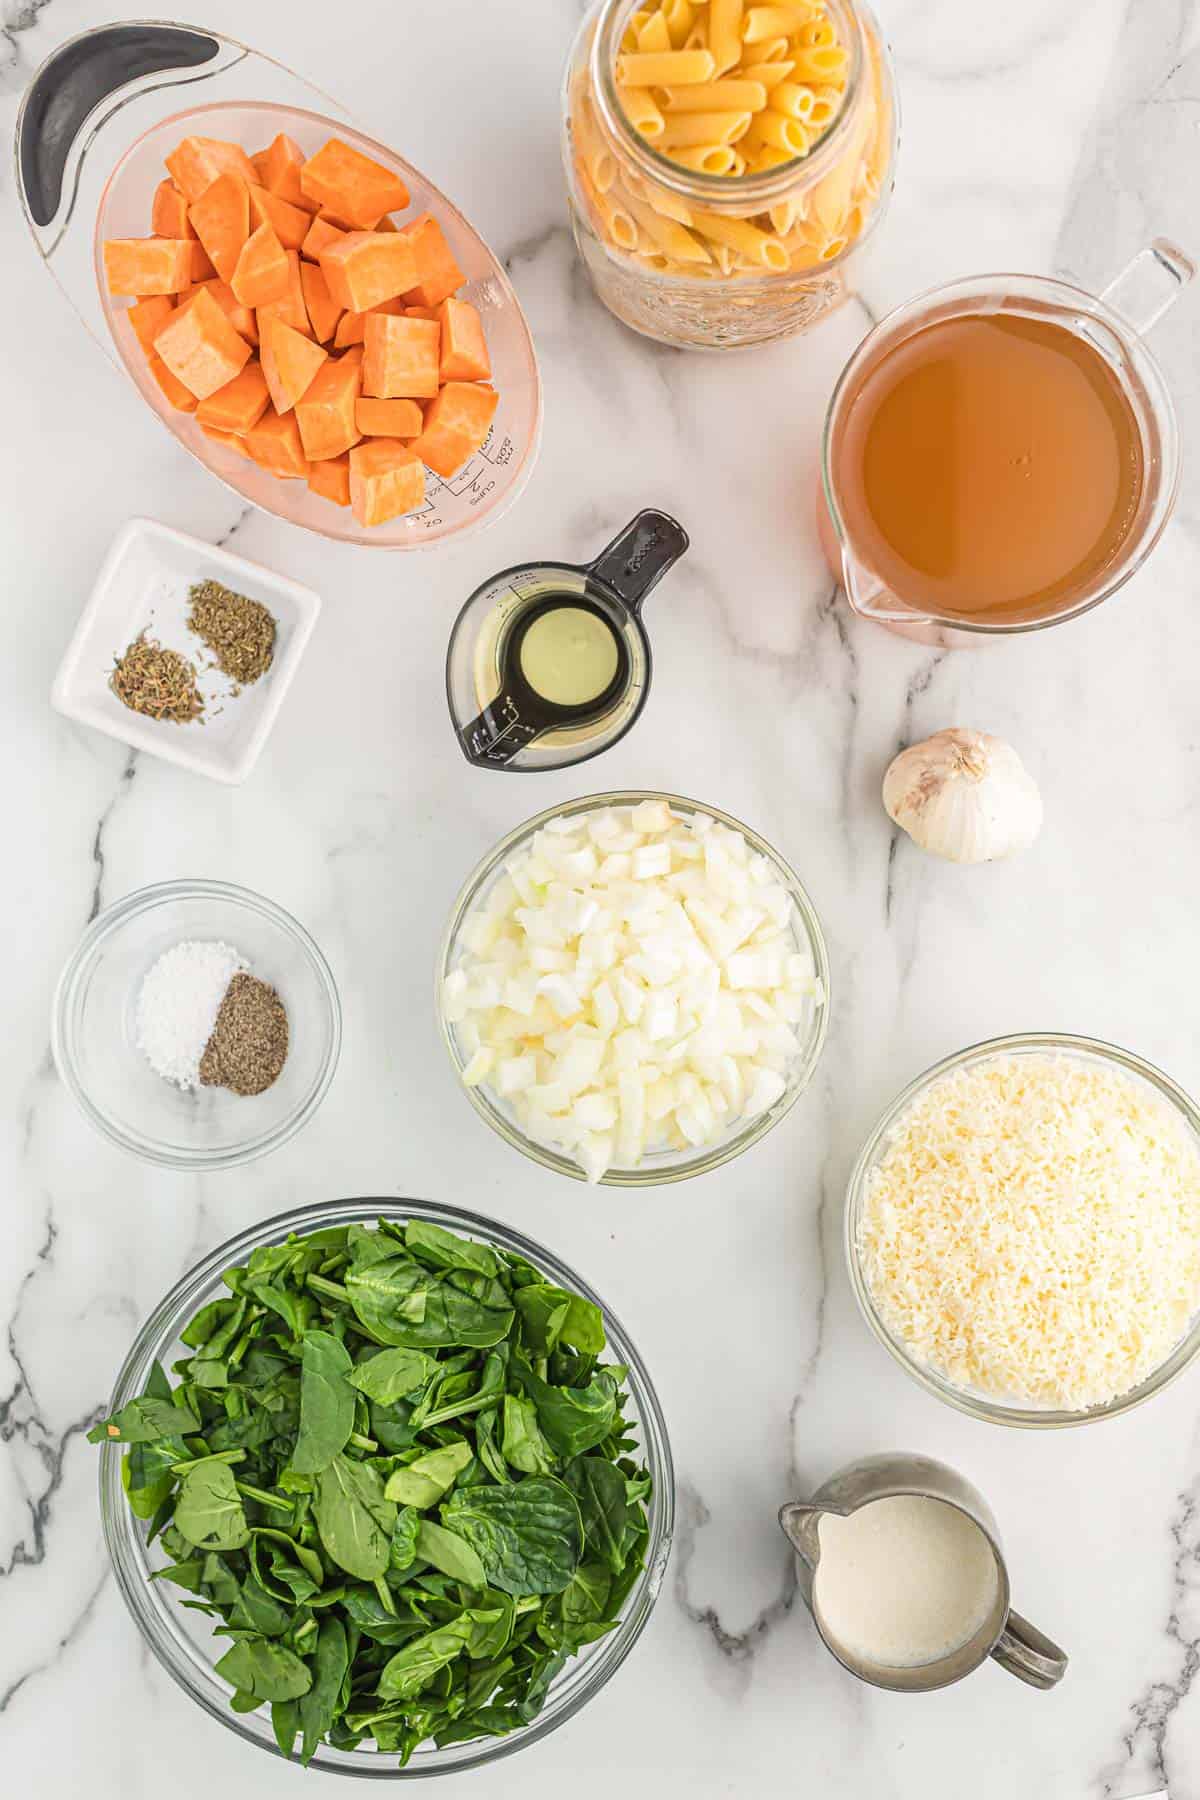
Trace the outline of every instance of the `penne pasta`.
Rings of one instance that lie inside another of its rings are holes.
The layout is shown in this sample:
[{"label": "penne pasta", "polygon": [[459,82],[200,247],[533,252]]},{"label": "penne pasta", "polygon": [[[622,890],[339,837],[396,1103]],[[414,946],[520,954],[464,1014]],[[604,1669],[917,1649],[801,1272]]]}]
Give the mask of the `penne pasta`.
[{"label": "penne pasta", "polygon": [[786,81],[793,71],[794,65],[791,60],[779,60],[752,65],[750,70],[756,83],[763,86],[767,90],[768,100],[773,90]]},{"label": "penne pasta", "polygon": [[627,251],[635,251],[638,241],[638,233],[635,221],[625,208],[618,203],[611,194],[597,195],[595,202],[596,209],[603,220],[610,240],[617,248]]},{"label": "penne pasta", "polygon": [[711,80],[715,72],[714,58],[709,51],[679,51],[622,53],[616,60],[616,76],[618,84],[642,88],[691,84]]},{"label": "penne pasta", "polygon": [[741,56],[741,29],[744,10],[744,0],[709,0],[708,42],[717,75],[723,74],[737,64]]},{"label": "penne pasta", "polygon": [[833,27],[827,18],[812,18],[810,22],[801,27],[797,34],[800,45],[805,47],[833,45],[837,40]]},{"label": "penne pasta", "polygon": [[698,212],[693,216],[696,229],[716,243],[724,245],[756,266],[780,270],[788,266],[788,253],[786,247],[778,237],[762,231],[747,221],[709,212]]},{"label": "penne pasta", "polygon": [[802,123],[807,122],[813,111],[815,96],[811,87],[788,82],[780,83],[772,92],[769,100],[770,108]]},{"label": "penne pasta", "polygon": [[664,99],[659,103],[666,115],[697,112],[717,112],[727,110],[758,112],[767,105],[767,89],[755,80],[719,79],[714,81],[689,87],[661,89]]},{"label": "penne pasta", "polygon": [[844,71],[847,65],[847,53],[841,45],[825,45],[807,49],[803,48],[796,51],[794,57],[794,73],[797,81],[816,84],[829,82]]},{"label": "penne pasta", "polygon": [[692,224],[692,210],[683,199],[667,188],[647,187],[643,184],[645,191],[642,197],[656,212],[687,227]]},{"label": "penne pasta", "polygon": [[650,11],[638,11],[632,14],[623,31],[619,48],[623,51],[631,51],[637,48],[639,32],[651,16]]},{"label": "penne pasta", "polygon": [[700,238],[674,220],[664,217],[642,201],[629,195],[627,205],[641,233],[664,254],[681,264],[710,262],[709,253]]},{"label": "penne pasta", "polygon": [[663,11],[656,11],[649,14],[637,32],[637,51],[641,53],[655,53],[669,51],[672,47],[667,19]]},{"label": "penne pasta", "polygon": [[748,144],[753,144],[755,148],[769,147],[788,152],[789,156],[796,157],[803,155],[809,147],[809,133],[799,121],[784,114],[768,110],[757,115],[746,135]]},{"label": "penne pasta", "polygon": [[636,130],[648,139],[657,140],[661,138],[664,127],[664,118],[646,89],[617,85],[617,94],[624,113]]},{"label": "penne pasta", "polygon": [[583,99],[575,116],[573,127],[583,165],[594,188],[603,194],[612,187],[616,174],[616,160],[604,144],[598,132],[589,102]]},{"label": "penne pasta", "polygon": [[797,200],[790,198],[772,205],[769,209],[768,214],[773,232],[780,237],[786,239],[797,219]]},{"label": "penne pasta", "polygon": [[739,176],[745,173],[747,168],[746,160],[739,150],[731,149],[732,162],[728,172],[731,176]]},{"label": "penne pasta", "polygon": [[814,9],[810,4],[800,4],[751,6],[746,12],[742,27],[743,43],[753,44],[783,36],[787,38],[808,26],[813,21]]},{"label": "penne pasta", "polygon": [[696,23],[696,10],[689,0],[665,0],[660,15],[665,22],[671,47],[676,49],[683,48]]},{"label": "penne pasta", "polygon": [[674,114],[656,140],[656,145],[664,150],[700,145],[729,144],[736,141],[749,128],[752,115],[748,113]]},{"label": "penne pasta", "polygon": [[744,160],[730,146],[723,144],[711,144],[689,147],[682,147],[673,151],[671,160],[682,167],[706,174],[727,176],[735,173],[735,164]]},{"label": "penne pasta", "polygon": [[744,47],[741,60],[744,71],[756,74],[758,65],[786,60],[790,53],[790,41],[783,36],[754,45]]}]

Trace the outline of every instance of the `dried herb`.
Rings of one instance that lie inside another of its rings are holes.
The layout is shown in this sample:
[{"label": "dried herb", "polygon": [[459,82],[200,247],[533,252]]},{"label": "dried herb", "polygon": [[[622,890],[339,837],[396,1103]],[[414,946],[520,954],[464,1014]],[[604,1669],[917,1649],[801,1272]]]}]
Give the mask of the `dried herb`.
[{"label": "dried herb", "polygon": [[234,975],[224,995],[212,1033],[200,1062],[201,1085],[224,1087],[241,1096],[257,1095],[271,1086],[280,1074],[288,1053],[289,1033],[287,1013],[274,987],[243,971]]},{"label": "dried herb", "polygon": [[192,663],[176,651],[165,649],[143,631],[117,660],[110,678],[110,686],[117,697],[128,709],[155,719],[186,723],[203,715],[204,703],[196,685],[196,672]]},{"label": "dried herb", "polygon": [[187,625],[212,651],[219,669],[240,687],[257,681],[271,666],[277,623],[265,605],[228,589],[216,580],[205,580],[189,587],[191,607]]}]

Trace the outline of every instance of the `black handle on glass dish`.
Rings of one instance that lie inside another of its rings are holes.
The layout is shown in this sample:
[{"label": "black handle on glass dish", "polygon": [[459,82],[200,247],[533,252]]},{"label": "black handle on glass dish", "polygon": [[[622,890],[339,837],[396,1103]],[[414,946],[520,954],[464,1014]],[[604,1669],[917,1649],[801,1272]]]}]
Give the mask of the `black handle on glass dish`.
[{"label": "black handle on glass dish", "polygon": [[188,71],[214,63],[223,50],[233,53],[223,60],[222,67],[247,55],[245,48],[193,27],[152,21],[130,21],[95,28],[65,42],[42,63],[23,99],[16,127],[16,167],[23,204],[33,227],[41,230],[53,223],[63,204],[63,184],[69,156],[84,123],[100,104],[123,89],[169,71]]},{"label": "black handle on glass dish", "polygon": [[[589,607],[587,587],[583,594],[565,593],[531,609],[505,644],[500,691],[458,735],[464,754],[476,767],[507,770],[519,754],[545,732],[585,723],[588,718],[602,715],[620,695],[629,677],[629,654],[618,638],[618,668],[606,691],[584,705],[564,706],[550,702],[534,690],[521,670],[519,651],[525,633],[536,618],[561,606]],[[633,616],[644,638],[640,620],[640,607],[659,580],[689,547],[689,535],[675,519],[654,509],[643,509],[589,565],[566,565],[585,577],[587,585]],[[603,616],[603,609],[594,605],[590,608]]]}]

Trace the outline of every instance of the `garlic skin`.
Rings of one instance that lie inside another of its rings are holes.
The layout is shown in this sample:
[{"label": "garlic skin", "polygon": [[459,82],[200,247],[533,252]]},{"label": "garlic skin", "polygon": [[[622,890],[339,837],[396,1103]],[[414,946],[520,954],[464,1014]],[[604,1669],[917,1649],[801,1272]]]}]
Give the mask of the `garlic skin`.
[{"label": "garlic skin", "polygon": [[924,850],[959,864],[981,863],[1006,857],[1031,846],[1040,831],[1044,813],[1039,790],[1014,749],[1006,742],[985,732],[949,727],[899,753],[887,769],[882,788],[883,805],[891,818]]}]

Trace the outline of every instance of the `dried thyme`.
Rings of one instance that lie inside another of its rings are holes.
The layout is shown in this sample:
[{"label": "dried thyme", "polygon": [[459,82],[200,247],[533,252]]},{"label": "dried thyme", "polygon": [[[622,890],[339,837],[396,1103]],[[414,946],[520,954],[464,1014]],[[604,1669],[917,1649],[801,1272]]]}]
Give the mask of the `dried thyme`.
[{"label": "dried thyme", "polygon": [[287,1013],[275,989],[252,975],[241,971],[233,976],[223,998],[213,1030],[200,1062],[201,1085],[224,1087],[237,1094],[247,1096],[262,1093],[276,1081],[288,1054],[289,1032]]},{"label": "dried thyme", "polygon": [[187,623],[190,630],[200,637],[213,653],[219,669],[240,687],[257,681],[271,666],[276,632],[276,620],[264,605],[229,589],[216,580],[205,580],[189,587],[191,608]]},{"label": "dried thyme", "polygon": [[192,663],[175,651],[164,648],[143,631],[116,661],[110,679],[111,690],[128,709],[158,720],[186,723],[203,716],[204,703],[196,685],[196,672]]}]

